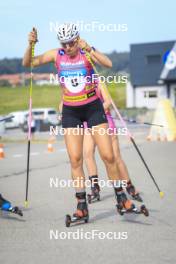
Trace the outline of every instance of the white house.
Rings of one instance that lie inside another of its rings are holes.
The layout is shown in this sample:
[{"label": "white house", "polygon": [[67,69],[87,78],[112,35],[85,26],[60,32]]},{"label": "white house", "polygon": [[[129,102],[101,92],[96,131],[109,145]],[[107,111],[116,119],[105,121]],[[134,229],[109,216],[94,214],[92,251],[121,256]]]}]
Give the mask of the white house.
[{"label": "white house", "polygon": [[141,44],[132,44],[130,48],[130,80],[127,84],[126,91],[126,104],[127,108],[132,107],[146,107],[150,109],[156,108],[158,101],[162,98],[167,98],[171,100],[173,107],[176,107],[176,41],[167,41],[165,42],[160,42]]}]

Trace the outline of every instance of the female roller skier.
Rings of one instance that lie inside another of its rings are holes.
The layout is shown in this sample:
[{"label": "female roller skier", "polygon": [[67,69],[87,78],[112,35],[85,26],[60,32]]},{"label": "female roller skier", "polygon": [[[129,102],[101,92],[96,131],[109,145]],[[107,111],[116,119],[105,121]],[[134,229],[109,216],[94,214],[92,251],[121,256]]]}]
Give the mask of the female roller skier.
[{"label": "female roller skier", "polygon": [[[103,105],[106,115],[108,122],[109,130],[108,130],[110,135],[113,149],[113,151],[117,165],[119,169],[120,177],[121,180],[126,181],[126,190],[131,197],[135,200],[142,202],[142,199],[137,191],[130,178],[129,175],[126,165],[123,160],[120,152],[118,136],[117,137],[118,132],[114,121],[111,115],[110,109],[111,105],[111,101],[108,94],[106,93],[105,92],[100,83],[96,91]],[[91,193],[88,197],[88,201],[91,203],[92,200],[96,200],[97,198],[99,201],[100,195],[99,197],[100,188],[98,182],[98,171],[95,158],[95,151],[96,145],[91,134],[92,133],[87,132],[84,136],[83,150],[84,154],[84,158],[86,165],[90,181],[91,181]],[[84,122],[84,128],[87,129],[87,124],[88,123]]]},{"label": "female roller skier", "polygon": [[[97,83],[92,77],[94,71],[92,66],[86,56],[85,51],[89,52],[92,61],[106,67],[112,67],[112,63],[109,58],[94,48],[91,48],[84,40],[80,39],[79,32],[76,25],[72,23],[68,23],[60,26],[58,30],[58,38],[62,47],[50,50],[39,56],[34,56],[33,61],[33,66],[36,67],[51,62],[55,63],[57,70],[63,93],[62,125],[66,132],[64,136],[68,154],[70,159],[72,176],[73,180],[79,183],[76,188],[77,209],[73,216],[74,221],[83,219],[88,221],[88,209],[86,199],[85,182],[84,184],[85,177],[83,169],[83,139],[84,135],[83,130],[83,121],[87,122],[87,126],[93,130],[92,136],[98,148],[101,157],[105,165],[109,179],[114,183],[114,188],[118,206],[129,211],[134,211],[137,209],[133,203],[128,199],[121,186],[116,187],[120,179],[120,175],[115,158],[112,145],[111,138],[106,132],[103,136],[99,132],[99,130],[108,128],[107,119],[101,102],[96,92]],[[37,42],[37,31],[33,30],[29,35],[29,44],[23,58],[23,65],[30,68],[31,58],[32,43]],[[75,134],[75,129],[76,127],[79,133]]]}]

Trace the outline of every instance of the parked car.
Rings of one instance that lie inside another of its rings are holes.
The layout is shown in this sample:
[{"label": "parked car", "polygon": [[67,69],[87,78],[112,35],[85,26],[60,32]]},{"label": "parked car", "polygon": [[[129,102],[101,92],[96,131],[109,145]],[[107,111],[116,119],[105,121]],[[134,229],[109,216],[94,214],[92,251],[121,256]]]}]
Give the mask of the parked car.
[{"label": "parked car", "polygon": [[[5,128],[6,130],[5,125],[5,121],[1,121],[0,124],[0,139],[2,137],[5,132]],[[3,120],[4,117],[2,116],[0,116],[0,120]]]},{"label": "parked car", "polygon": [[42,121],[48,122],[54,125],[58,125],[58,121],[57,114],[56,110],[53,108],[34,108],[36,109],[32,109],[32,113],[35,120],[39,119],[40,120],[44,120]]},{"label": "parked car", "polygon": [[[33,118],[35,121],[36,131],[49,131],[49,129],[51,125],[54,126],[60,125],[60,122],[58,121],[57,114],[56,110],[53,108],[34,108],[36,109],[32,109],[32,114]],[[25,121],[22,127],[22,128],[25,133],[28,129],[28,112],[25,116]]]},{"label": "parked car", "polygon": [[15,128],[20,127],[25,121],[25,116],[27,112],[28,111],[15,111],[17,112],[13,112],[9,113],[7,117],[9,116],[13,116],[13,118],[12,119],[8,119],[5,121],[5,125],[6,129]]}]

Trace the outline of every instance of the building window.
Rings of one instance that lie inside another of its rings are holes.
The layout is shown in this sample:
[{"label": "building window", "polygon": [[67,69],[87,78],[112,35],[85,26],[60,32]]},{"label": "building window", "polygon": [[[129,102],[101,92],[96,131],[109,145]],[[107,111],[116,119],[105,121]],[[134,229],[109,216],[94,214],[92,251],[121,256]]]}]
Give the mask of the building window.
[{"label": "building window", "polygon": [[144,91],[144,98],[157,98],[158,96],[158,92],[155,90],[151,91]]},{"label": "building window", "polygon": [[145,58],[147,58],[147,63],[150,64],[160,64],[161,62],[161,55],[149,55]]},{"label": "building window", "polygon": [[148,92],[146,91],[144,91],[144,98],[147,98],[148,96]]},{"label": "building window", "polygon": [[158,96],[157,91],[149,91],[149,98],[157,98]]}]

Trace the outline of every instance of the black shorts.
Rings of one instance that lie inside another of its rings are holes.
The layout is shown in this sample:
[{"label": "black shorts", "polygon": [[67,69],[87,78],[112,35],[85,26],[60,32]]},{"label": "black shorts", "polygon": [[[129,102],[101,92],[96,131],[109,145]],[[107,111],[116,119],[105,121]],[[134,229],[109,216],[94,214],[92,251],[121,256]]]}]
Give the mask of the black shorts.
[{"label": "black shorts", "polygon": [[104,123],[107,123],[107,120],[102,103],[99,98],[97,100],[82,106],[71,106],[63,105],[62,120],[62,127],[65,128],[83,127],[83,122],[87,122],[88,129],[89,127],[90,129],[93,125],[94,126]]}]

